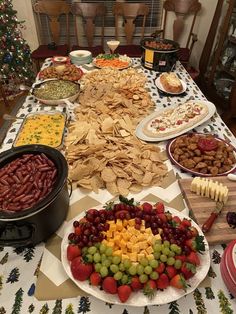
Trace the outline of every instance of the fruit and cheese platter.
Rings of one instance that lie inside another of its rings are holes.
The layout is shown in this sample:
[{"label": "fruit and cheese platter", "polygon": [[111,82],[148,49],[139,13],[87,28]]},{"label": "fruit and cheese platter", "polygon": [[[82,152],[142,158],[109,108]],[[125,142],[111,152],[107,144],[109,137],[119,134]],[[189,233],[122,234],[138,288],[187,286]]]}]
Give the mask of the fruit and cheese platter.
[{"label": "fruit and cheese platter", "polygon": [[166,304],[180,298],[193,291],[206,276],[210,266],[209,246],[199,226],[185,215],[169,207],[165,207],[163,203],[159,202],[155,204],[147,202],[137,203],[120,196],[117,203],[112,202],[98,208],[92,208],[79,215],[68,224],[61,246],[61,258],[63,266],[67,274],[79,288],[104,301],[115,304],[124,304],[134,306],[141,306],[159,304]]}]

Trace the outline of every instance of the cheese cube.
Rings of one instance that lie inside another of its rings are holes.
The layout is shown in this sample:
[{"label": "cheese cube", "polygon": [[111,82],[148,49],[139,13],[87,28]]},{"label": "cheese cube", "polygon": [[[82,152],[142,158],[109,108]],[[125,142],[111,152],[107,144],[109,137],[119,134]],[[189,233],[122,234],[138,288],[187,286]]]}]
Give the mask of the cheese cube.
[{"label": "cheese cube", "polygon": [[129,257],[132,262],[136,262],[137,260],[137,253],[135,252],[131,253],[129,253]]},{"label": "cheese cube", "polygon": [[128,222],[130,226],[134,226],[135,224],[135,220],[134,219],[130,219]]},{"label": "cheese cube", "polygon": [[119,232],[120,231],[123,229],[123,225],[122,220],[118,219],[117,219],[116,224],[116,228]]},{"label": "cheese cube", "polygon": [[147,255],[148,254],[150,254],[154,252],[152,247],[150,246],[146,248]]},{"label": "cheese cube", "polygon": [[[140,250],[139,245],[137,244],[133,245],[131,248],[132,252],[134,252],[138,253]],[[151,251],[151,253],[152,253],[152,252]]]},{"label": "cheese cube", "polygon": [[109,230],[106,232],[110,231],[113,232],[111,231],[116,231],[116,224],[110,224]]},{"label": "cheese cube", "polygon": [[146,228],[146,233],[148,234],[152,234],[152,231],[150,227],[148,228]]},{"label": "cheese cube", "polygon": [[154,258],[153,254],[148,254],[150,255],[146,255],[146,257],[149,261],[154,259]]},{"label": "cheese cube", "polygon": [[113,253],[113,255],[116,255],[121,257],[122,253],[122,251],[120,250],[115,250]]},{"label": "cheese cube", "polygon": [[130,238],[130,243],[131,241],[134,245],[137,241],[137,239],[135,235],[134,235]]},{"label": "cheese cube", "polygon": [[141,253],[138,253],[137,255],[137,259],[140,263],[141,259],[145,257],[145,254]]}]

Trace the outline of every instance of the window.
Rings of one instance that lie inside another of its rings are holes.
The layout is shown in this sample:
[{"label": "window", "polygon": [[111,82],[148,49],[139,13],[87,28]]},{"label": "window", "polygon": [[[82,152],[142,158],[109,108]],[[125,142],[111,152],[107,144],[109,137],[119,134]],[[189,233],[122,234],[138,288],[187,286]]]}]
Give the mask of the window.
[{"label": "window", "polygon": [[[148,5],[150,9],[149,15],[146,21],[145,36],[149,36],[157,29],[161,28],[162,6],[163,0],[127,0],[123,2],[137,2],[144,3]],[[105,18],[105,42],[110,39],[113,39],[115,35],[115,22],[114,17],[112,12],[112,8],[116,0],[111,1],[91,0],[92,1],[81,0],[81,2],[91,2],[89,3],[97,2],[101,2],[105,4],[107,8],[107,14]],[[52,40],[50,36],[48,25],[48,21],[47,17],[42,15],[40,18],[40,21],[42,29],[39,33],[42,39],[42,43],[50,43]],[[70,25],[70,44],[72,45],[77,43],[75,31],[74,20],[73,16],[71,14]],[[135,35],[134,42],[139,43],[139,26],[141,26],[141,19],[137,17],[136,24],[137,28],[137,32]],[[66,27],[62,27],[63,30],[60,37],[60,44],[65,43],[65,31]],[[85,37],[81,34],[81,38],[79,38],[80,45],[86,45]],[[64,16],[60,16],[60,23],[64,26],[66,22]],[[94,44],[99,44],[99,30],[96,38]],[[65,0],[69,3],[75,2],[75,0]],[[36,0],[32,0],[32,4],[36,2]],[[36,23],[39,24],[39,23],[36,16]],[[82,30],[78,33],[83,34]],[[125,42],[121,37],[121,41]],[[39,30],[39,25],[37,26],[38,30]]]}]

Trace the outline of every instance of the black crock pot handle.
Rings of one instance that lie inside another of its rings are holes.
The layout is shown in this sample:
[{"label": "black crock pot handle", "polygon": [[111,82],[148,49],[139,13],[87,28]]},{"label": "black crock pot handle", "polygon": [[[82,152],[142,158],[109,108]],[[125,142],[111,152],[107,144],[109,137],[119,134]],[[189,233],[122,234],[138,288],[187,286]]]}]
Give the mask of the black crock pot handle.
[{"label": "black crock pot handle", "polygon": [[[6,225],[1,225],[0,228],[0,246],[1,246],[24,247],[33,245],[34,240],[33,242],[35,231],[35,226],[32,224],[27,223],[22,225],[17,225],[13,223],[6,223]],[[14,239],[9,238],[13,235],[14,231],[16,236],[17,237],[16,233],[18,232],[19,237],[18,238]],[[28,233],[27,237],[21,238],[20,239],[20,234],[23,234],[23,232],[27,232]],[[5,237],[4,235],[5,232]]]},{"label": "black crock pot handle", "polygon": [[69,199],[71,197],[73,189],[72,188],[72,181],[68,178],[67,177],[67,181],[70,188],[69,191]]}]

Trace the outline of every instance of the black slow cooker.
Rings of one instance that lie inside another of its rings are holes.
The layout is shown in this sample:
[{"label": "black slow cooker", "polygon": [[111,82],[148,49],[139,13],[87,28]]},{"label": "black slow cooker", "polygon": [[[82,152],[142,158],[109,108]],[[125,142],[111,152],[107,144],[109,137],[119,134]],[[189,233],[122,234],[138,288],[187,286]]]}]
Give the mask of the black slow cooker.
[{"label": "black slow cooker", "polygon": [[144,38],[141,42],[142,53],[141,62],[144,67],[148,69],[160,72],[168,72],[173,70],[178,59],[178,55],[177,55],[179,48],[179,44],[176,42],[171,40],[149,37],[151,38]]},{"label": "black slow cooker", "polygon": [[58,175],[51,191],[47,196],[30,208],[16,212],[9,212],[0,210],[0,246],[11,246],[15,247],[36,245],[38,242],[44,241],[58,229],[65,219],[69,208],[69,194],[67,186],[68,166],[64,156],[57,150],[48,146],[40,145],[26,145],[8,150],[0,154],[0,169],[7,164],[24,154],[36,154],[43,153],[53,162],[56,167]]}]

